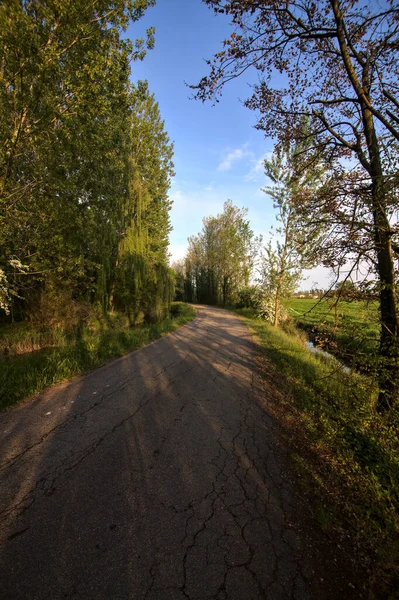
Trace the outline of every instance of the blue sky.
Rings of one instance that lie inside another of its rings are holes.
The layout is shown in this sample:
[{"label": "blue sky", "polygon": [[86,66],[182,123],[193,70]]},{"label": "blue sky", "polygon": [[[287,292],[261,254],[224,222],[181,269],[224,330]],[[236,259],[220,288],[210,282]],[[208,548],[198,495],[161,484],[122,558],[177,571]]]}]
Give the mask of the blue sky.
[{"label": "blue sky", "polygon": [[[191,99],[192,92],[185,83],[196,84],[207,72],[205,61],[221,48],[221,42],[231,31],[228,20],[220,15],[216,16],[199,0],[158,0],[157,5],[148,10],[144,18],[128,28],[127,36],[133,39],[142,35],[149,26],[156,26],[156,47],[149,52],[143,62],[132,64],[132,80],[146,79],[159,104],[166,128],[175,146],[175,175],[170,193],[173,204],[171,219],[173,230],[170,236],[170,249],[172,260],[184,257],[188,237],[201,231],[203,217],[222,212],[224,202],[229,198],[236,206],[248,208],[248,217],[254,232],[268,238],[274,215],[272,200],[260,189],[268,183],[263,171],[263,159],[273,151],[273,141],[265,138],[261,132],[255,130],[256,114],[243,106],[241,101],[250,95],[250,84],[255,82],[256,73],[249,73],[243,78],[231,82],[225,89],[220,104],[203,103]],[[319,270],[310,274],[304,288],[316,281],[323,286],[327,281],[325,273]]]}]

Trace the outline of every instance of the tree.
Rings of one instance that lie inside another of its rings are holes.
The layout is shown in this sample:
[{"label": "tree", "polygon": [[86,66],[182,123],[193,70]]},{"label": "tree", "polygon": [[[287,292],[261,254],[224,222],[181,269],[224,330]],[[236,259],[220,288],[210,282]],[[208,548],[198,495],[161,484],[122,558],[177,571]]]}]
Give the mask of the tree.
[{"label": "tree", "polygon": [[249,285],[250,278],[252,271],[257,250],[258,239],[254,237],[249,222],[246,218],[247,210],[236,207],[229,201],[224,203],[224,210],[222,214],[217,217],[218,223],[217,249],[216,258],[220,272],[222,284],[222,302],[223,306],[233,299],[238,289]]},{"label": "tree", "polygon": [[190,289],[194,288],[197,301],[212,304],[221,304],[225,306],[234,300],[239,289],[248,286],[252,272],[260,241],[253,233],[246,218],[247,210],[236,207],[228,200],[224,205],[224,211],[216,217],[207,217],[203,219],[203,230],[196,236],[190,236],[186,262],[192,282]]},{"label": "tree", "polygon": [[185,260],[177,260],[172,263],[171,267],[175,274],[175,295],[174,299],[177,301],[185,301],[185,281],[186,277],[185,270]]},{"label": "tree", "polygon": [[277,148],[271,159],[264,162],[266,174],[274,184],[263,189],[274,201],[274,207],[277,211],[277,220],[280,224],[276,231],[280,237],[276,243],[274,251],[269,243],[262,264],[262,275],[268,294],[274,297],[273,320],[274,327],[278,327],[282,299],[292,294],[300,280],[302,269],[310,264],[306,264],[307,243],[302,231],[303,225],[303,219],[297,209],[296,197],[299,189],[303,193],[310,188],[316,188],[323,172],[319,165],[308,166],[306,170],[300,169],[300,156],[304,145],[286,143]]},{"label": "tree", "polygon": [[[103,279],[104,269],[108,274],[112,266],[112,250],[118,242],[114,216],[120,208],[125,189],[123,156],[126,149],[126,133],[129,114],[128,103],[130,60],[144,58],[145,44],[143,40],[130,41],[122,39],[121,34],[130,20],[137,21],[154,0],[103,0],[89,4],[81,0],[58,0],[33,2],[12,0],[0,5],[0,137],[2,152],[0,156],[0,262],[8,272],[10,260],[19,260],[28,267],[26,273],[15,273],[17,286],[26,298],[21,309],[23,313],[51,281],[52,287],[69,291],[70,295],[91,299]],[[153,45],[152,30],[148,30],[148,47]]]},{"label": "tree", "polygon": [[112,296],[112,305],[128,313],[132,322],[136,322],[140,314],[144,314],[151,318],[155,316],[161,317],[165,309],[169,305],[174,293],[172,271],[168,266],[168,235],[171,228],[169,214],[171,203],[168,197],[170,179],[173,174],[173,145],[170,141],[160,114],[159,107],[146,82],[138,82],[137,86],[133,87],[129,96],[131,113],[128,135],[128,151],[125,174],[127,187],[123,200],[118,226],[121,233],[116,255]]},{"label": "tree", "polygon": [[186,263],[189,268],[189,272],[187,272],[187,277],[191,276],[191,287],[195,301],[207,304],[218,304],[220,301],[220,274],[217,251],[218,249],[218,220],[214,217],[207,217],[203,219],[203,230],[196,236],[192,236],[187,239],[189,244],[186,259]]},{"label": "tree", "polygon": [[379,2],[358,2],[354,0],[324,0],[306,3],[301,0],[204,0],[213,10],[231,16],[235,30],[211,63],[209,76],[203,78],[197,87],[197,97],[203,100],[218,95],[226,82],[254,66],[261,78],[246,106],[260,111],[259,128],[268,135],[283,140],[292,135],[298,140],[303,139],[300,121],[305,116],[309,122],[309,134],[313,142],[305,152],[310,162],[322,155],[334,167],[341,170],[347,159],[357,164],[357,182],[365,193],[351,194],[357,207],[367,213],[365,235],[373,257],[379,285],[381,328],[379,353],[384,364],[379,376],[380,390],[378,409],[385,410],[396,399],[399,386],[398,349],[399,323],[394,258],[399,248],[398,238],[399,230],[390,216],[398,204],[391,191],[397,184],[397,168],[399,135],[398,98],[399,59],[399,8],[390,0]]},{"label": "tree", "polygon": [[342,281],[338,282],[335,286],[334,291],[337,298],[342,299],[348,301],[355,300],[359,299],[359,289],[351,279],[347,278]]},{"label": "tree", "polygon": [[127,313],[132,322],[144,316],[151,318],[162,315],[173,294],[173,273],[168,266],[168,234],[170,230],[168,191],[173,170],[173,150],[156,102],[145,81],[133,86],[129,81],[131,61],[144,59],[146,49],[153,47],[153,29],[147,30],[147,39],[128,40],[122,35],[130,21],[136,22],[156,0],[99,0],[91,4],[82,0],[12,1],[0,4],[0,139],[3,152],[0,157],[0,308],[13,314],[17,308],[19,318],[35,315],[43,300],[64,298],[64,304],[89,304],[105,311],[115,307]]}]

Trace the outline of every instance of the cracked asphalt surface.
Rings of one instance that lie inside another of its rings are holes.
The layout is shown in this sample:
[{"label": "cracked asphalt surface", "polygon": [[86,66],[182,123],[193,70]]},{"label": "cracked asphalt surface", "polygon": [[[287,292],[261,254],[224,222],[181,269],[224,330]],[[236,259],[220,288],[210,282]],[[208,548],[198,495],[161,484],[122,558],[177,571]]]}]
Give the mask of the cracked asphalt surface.
[{"label": "cracked asphalt surface", "polygon": [[324,538],[313,534],[309,512],[291,480],[279,428],[268,413],[264,400],[266,391],[256,370],[255,345],[242,321],[222,309],[199,307],[197,319],[179,330],[88,375],[58,386],[0,416],[1,447],[0,484],[0,597],[4,600],[56,599],[211,600],[266,600],[357,598],[345,579],[341,583],[339,557],[326,561],[323,551]]}]

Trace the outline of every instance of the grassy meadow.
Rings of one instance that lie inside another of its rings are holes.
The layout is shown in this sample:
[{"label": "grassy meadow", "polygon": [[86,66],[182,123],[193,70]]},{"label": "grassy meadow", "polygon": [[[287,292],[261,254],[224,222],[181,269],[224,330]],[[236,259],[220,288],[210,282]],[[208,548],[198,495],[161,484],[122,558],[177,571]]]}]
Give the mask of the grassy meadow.
[{"label": "grassy meadow", "polygon": [[337,356],[345,362],[366,370],[373,364],[373,356],[378,346],[379,338],[379,324],[378,305],[376,301],[367,302],[353,301],[349,302],[341,300],[336,304],[333,298],[319,300],[311,298],[292,298],[286,301],[288,312],[298,327],[304,330],[314,343]]},{"label": "grassy meadow", "polygon": [[95,369],[108,361],[145,345],[180,327],[193,319],[196,313],[195,308],[185,303],[173,302],[169,317],[157,323],[145,324],[129,328],[128,319],[122,315],[110,313],[104,316],[90,318],[73,337],[64,334],[63,330],[58,330],[39,333],[24,323],[4,327],[0,331],[0,350],[3,354],[0,358],[0,409],[3,409],[23,399],[35,394],[54,384]]}]

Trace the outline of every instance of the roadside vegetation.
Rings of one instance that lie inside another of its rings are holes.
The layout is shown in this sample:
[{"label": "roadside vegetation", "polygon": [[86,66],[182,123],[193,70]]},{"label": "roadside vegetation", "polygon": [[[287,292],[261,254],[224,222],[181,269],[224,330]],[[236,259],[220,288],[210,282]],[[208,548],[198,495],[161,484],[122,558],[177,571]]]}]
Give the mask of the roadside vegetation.
[{"label": "roadside vegetation", "polygon": [[[251,246],[253,252],[239,261],[240,247],[234,240],[238,226],[224,229],[222,216],[204,219],[202,232],[191,240],[186,258],[176,268],[178,293],[183,297],[219,305],[229,304],[247,323],[257,339],[266,386],[265,401],[287,437],[308,504],[323,529],[348,548],[348,542],[355,562],[369,573],[370,579],[364,581],[364,591],[369,598],[393,598],[399,583],[399,404],[395,395],[387,410],[380,410],[381,368],[379,349],[381,324],[378,301],[352,282],[340,282],[322,298],[292,298],[292,293],[300,273],[301,262],[297,255],[297,238],[287,224],[292,213],[286,203],[286,188],[284,183],[274,190],[279,220],[282,242],[262,248],[260,240]],[[223,267],[228,275],[227,296],[223,292]],[[224,207],[242,218],[243,214],[229,204]],[[251,264],[251,277],[243,277],[247,264]],[[313,352],[308,345],[309,339],[315,345]],[[250,224],[246,222],[247,231],[251,232]],[[225,254],[230,261],[222,262]],[[211,288],[213,296],[206,296]]]},{"label": "roadside vegetation", "polygon": [[235,206],[230,200],[223,204],[223,212],[215,216],[204,217],[202,230],[196,235],[188,238],[188,248],[185,258],[174,263],[177,299],[207,304],[226,306],[234,302],[240,289],[249,285],[261,242],[261,237],[256,237],[253,232],[247,219],[247,209]]},{"label": "roadside vegetation", "polygon": [[9,2],[0,4],[0,145],[3,151],[0,156],[0,406],[5,407],[54,383],[98,366],[107,360],[146,343],[173,329],[192,316],[192,310],[187,308],[167,319],[174,296],[174,273],[169,266],[168,235],[171,229],[169,189],[173,170],[173,145],[168,136],[157,102],[146,81],[131,82],[131,65],[154,47],[154,30],[149,27],[144,37],[131,40],[126,37],[127,26],[141,19],[154,0],[119,0],[88,4],[82,0],[55,0],[51,2]]},{"label": "roadside vegetation", "polygon": [[[301,237],[292,225],[291,192],[285,181],[291,174],[282,163],[277,164],[274,177],[279,185],[272,188],[279,225],[280,240],[274,247],[270,242],[262,248],[261,240],[254,239],[249,222],[244,221],[251,253],[243,254],[235,236],[245,214],[229,203],[224,208],[239,217],[224,227],[223,215],[204,219],[202,232],[191,239],[185,260],[175,266],[179,297],[211,304],[228,305],[245,320],[257,339],[264,377],[268,384],[264,398],[288,439],[303,491],[313,512],[321,527],[353,552],[353,561],[370,573],[363,590],[368,598],[395,598],[394,590],[399,587],[399,405],[397,395],[392,396],[389,406],[381,410],[380,310],[376,296],[347,279],[325,293],[319,290],[318,297],[296,298],[292,295],[308,258],[299,252]],[[283,182],[277,176],[277,166],[285,172]],[[250,277],[245,277],[247,266],[251,266]],[[314,349],[309,348],[308,341],[313,341]]]},{"label": "roadside vegetation", "polygon": [[[293,0],[284,3],[253,0],[203,0],[209,7],[233,21],[235,30],[208,64],[210,72],[193,87],[199,100],[217,100],[229,81],[255,68],[259,81],[245,105],[258,112],[257,129],[276,141],[273,157],[263,162],[269,185],[263,190],[274,203],[277,226],[266,243],[254,234],[245,209],[226,201],[220,214],[204,217],[202,231],[189,238],[186,258],[169,267],[168,238],[171,229],[169,189],[173,174],[173,147],[155,98],[145,81],[131,82],[131,65],[154,47],[153,27],[142,38],[128,40],[126,28],[140,20],[156,0],[106,0],[90,4],[81,0],[0,3],[0,272],[0,408],[4,407],[149,342],[193,318],[195,309],[171,300],[236,307],[258,337],[269,377],[275,377],[274,390],[285,389],[274,408],[282,419],[292,418],[291,430],[296,428],[297,460],[312,490],[320,491],[322,525],[340,528],[344,514],[361,546],[373,553],[384,591],[398,575],[394,565],[398,561],[399,443],[399,282],[398,171],[399,149],[398,88],[399,8],[392,3],[330,1],[307,4]],[[338,283],[334,293],[320,302],[291,299],[304,270],[320,264],[333,269]],[[349,374],[338,361],[306,348],[306,336],[352,368]],[[285,73],[286,89],[281,87],[281,69]]]},{"label": "roadside vegetation", "polygon": [[[195,308],[184,303],[173,302],[166,318],[154,323],[145,323],[130,328],[126,315],[115,313],[99,314],[88,319],[73,335],[59,330],[42,336],[25,326],[17,328],[18,334],[10,328],[8,332],[2,339],[3,347],[8,342],[8,356],[0,356],[0,409],[3,409],[25,398],[38,393],[51,385],[92,370],[112,359],[139,348],[175,330],[193,319],[196,313]],[[47,347],[37,351],[20,354],[21,340],[25,336],[25,349],[29,348],[29,335],[33,335],[36,341],[45,340]]]},{"label": "roadside vegetation", "polygon": [[359,562],[364,564],[370,573],[370,581],[365,582],[365,589],[372,598],[373,589],[378,598],[393,598],[399,583],[399,448],[397,433],[399,422],[399,411],[393,409],[388,416],[379,416],[374,410],[379,388],[372,379],[355,372],[346,372],[339,363],[320,354],[314,354],[305,346],[306,336],[289,321],[278,329],[263,319],[258,318],[254,309],[234,309],[246,322],[258,341],[264,377],[273,384],[272,389],[279,390],[278,396],[266,397],[271,409],[289,435],[295,460],[305,493],[309,493],[310,502],[321,525],[326,531],[351,536],[357,548]]}]

